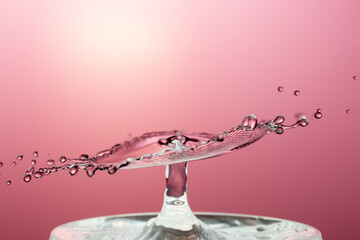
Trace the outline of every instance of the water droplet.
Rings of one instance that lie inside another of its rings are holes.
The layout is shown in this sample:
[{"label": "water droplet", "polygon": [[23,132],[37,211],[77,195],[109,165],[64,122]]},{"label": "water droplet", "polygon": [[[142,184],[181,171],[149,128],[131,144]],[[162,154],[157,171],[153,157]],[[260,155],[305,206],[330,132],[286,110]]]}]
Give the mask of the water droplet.
[{"label": "water droplet", "polygon": [[352,113],[351,112],[350,109],[347,109],[346,112],[348,114]]},{"label": "water droplet", "polygon": [[38,171],[34,173],[34,177],[37,178],[41,178],[43,175],[43,173],[39,171]]},{"label": "water droplet", "polygon": [[320,119],[322,117],[322,113],[319,111],[317,111],[314,115],[314,116],[316,119]]},{"label": "water droplet", "polygon": [[18,164],[14,161],[13,163],[12,161],[12,165],[15,166]]},{"label": "water droplet", "polygon": [[12,184],[11,180],[8,180],[6,183],[7,185],[11,185]]},{"label": "water droplet", "polygon": [[88,160],[89,158],[90,157],[86,154],[82,154],[79,158],[82,160]]},{"label": "water droplet", "polygon": [[47,161],[47,165],[51,166],[55,164],[55,161],[51,159],[50,159]]},{"label": "water droplet", "polygon": [[75,175],[78,171],[78,166],[74,165],[76,166],[71,167],[69,170],[69,172],[71,176]]},{"label": "water droplet", "polygon": [[273,121],[273,123],[278,124],[282,124],[285,120],[284,116],[279,115],[279,116],[276,117]]},{"label": "water droplet", "polygon": [[220,142],[224,141],[224,134],[222,133],[220,134],[218,134],[215,139],[216,141]]},{"label": "water droplet", "polygon": [[321,112],[320,113],[323,111],[321,110],[323,109],[319,108],[318,107],[317,112]]},{"label": "water droplet", "polygon": [[300,91],[299,90],[295,90],[294,93],[295,96],[299,96],[300,95]]},{"label": "water droplet", "polygon": [[112,175],[113,174],[117,171],[117,168],[113,166],[112,166],[108,168],[108,173]]},{"label": "water droplet", "polygon": [[24,178],[24,182],[28,182],[27,183],[31,181],[31,176],[29,175],[25,175]]},{"label": "water droplet", "polygon": [[305,127],[309,124],[306,118],[305,117],[301,118],[297,123],[299,123],[297,124],[303,127]]},{"label": "water droplet", "polygon": [[92,177],[94,176],[96,169],[93,164],[89,164],[86,168],[87,169],[85,169],[88,176],[89,177],[93,178]]},{"label": "water droplet", "polygon": [[64,156],[61,156],[59,160],[61,163],[65,163],[67,160],[68,159]]},{"label": "water droplet", "polygon": [[241,125],[246,128],[247,131],[253,130],[256,127],[257,123],[257,119],[254,115],[250,114],[250,115],[245,116],[242,121],[242,124]]},{"label": "water droplet", "polygon": [[31,163],[31,165],[34,165],[32,166],[36,165],[36,160],[32,160]]},{"label": "water droplet", "polygon": [[357,80],[357,76],[355,74],[353,77],[353,80]]},{"label": "water droplet", "polygon": [[0,167],[4,166],[3,165],[3,162],[0,162]]},{"label": "water droplet", "polygon": [[23,158],[23,155],[21,154],[19,155],[17,155],[17,158],[20,162]]},{"label": "water droplet", "polygon": [[284,90],[285,89],[281,86],[278,87],[278,92],[283,92]]},{"label": "water droplet", "polygon": [[282,127],[278,127],[275,129],[275,133],[279,134],[283,134],[284,132],[284,128]]},{"label": "water droplet", "polygon": [[38,152],[36,151],[34,151],[33,154],[34,157],[38,157]]}]

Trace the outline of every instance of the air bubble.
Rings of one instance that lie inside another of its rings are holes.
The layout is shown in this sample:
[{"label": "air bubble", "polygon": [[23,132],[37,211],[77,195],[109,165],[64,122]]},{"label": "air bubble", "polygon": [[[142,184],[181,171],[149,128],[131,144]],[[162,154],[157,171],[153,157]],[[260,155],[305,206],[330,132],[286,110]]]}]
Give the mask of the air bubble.
[{"label": "air bubble", "polygon": [[19,156],[18,154],[16,158],[20,161],[23,159],[23,155],[21,153]]},{"label": "air bubble", "polygon": [[29,175],[25,175],[24,178],[24,182],[28,183],[29,182],[31,181],[31,176]]},{"label": "air bubble", "polygon": [[34,151],[33,154],[34,157],[38,157],[38,151]]},{"label": "air bubble", "polygon": [[51,159],[50,159],[47,161],[47,165],[51,166],[55,164],[55,161]]},{"label": "air bubble", "polygon": [[283,92],[284,90],[285,89],[281,86],[279,86],[277,90],[279,91],[277,92]]},{"label": "air bubble", "polygon": [[294,93],[295,96],[299,96],[300,95],[300,91],[299,90],[295,90]]},{"label": "air bubble", "polygon": [[346,111],[347,114],[350,114],[351,112],[350,108],[349,110],[348,108]]},{"label": "air bubble", "polygon": [[7,185],[11,185],[12,184],[11,180],[8,180],[6,183]]},{"label": "air bubble", "polygon": [[78,166],[74,166],[70,168],[69,171],[69,172],[71,176],[75,175],[78,171]]},{"label": "air bubble", "polygon": [[31,165],[34,165],[32,166],[36,165],[36,160],[32,160],[31,163]]}]

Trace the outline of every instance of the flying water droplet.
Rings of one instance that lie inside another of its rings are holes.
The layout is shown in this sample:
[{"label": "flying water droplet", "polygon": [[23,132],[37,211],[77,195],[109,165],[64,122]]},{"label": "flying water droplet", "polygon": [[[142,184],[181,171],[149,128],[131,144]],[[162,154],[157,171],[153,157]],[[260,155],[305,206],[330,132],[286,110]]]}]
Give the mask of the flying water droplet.
[{"label": "flying water droplet", "polygon": [[283,134],[284,132],[284,128],[282,127],[278,127],[275,129],[275,133],[278,134]]},{"label": "flying water droplet", "polygon": [[254,115],[250,114],[250,115],[245,116],[242,121],[242,124],[241,125],[246,128],[247,131],[251,131],[251,130],[255,129],[255,128],[257,124],[257,119]]},{"label": "flying water droplet", "polygon": [[295,96],[299,96],[300,95],[300,91],[299,90],[295,90],[294,93]]},{"label": "flying water droplet", "polygon": [[18,164],[14,161],[13,163],[12,161],[12,165],[15,166]]},{"label": "flying water droplet", "polygon": [[314,117],[317,119],[319,119],[323,116],[321,110],[322,109],[318,109],[316,113],[315,112]]},{"label": "flying water droplet", "polygon": [[31,165],[34,165],[32,166],[36,165],[36,160],[32,160],[31,163]]},{"label": "flying water droplet", "polygon": [[47,165],[51,166],[55,164],[55,161],[51,159],[50,159],[47,161]]},{"label": "flying water droplet", "polygon": [[278,92],[283,92],[284,90],[285,89],[281,86],[278,87]]},{"label": "flying water droplet", "polygon": [[61,156],[59,160],[61,163],[65,163],[67,160],[68,159],[64,156]]},{"label": "flying water droplet", "polygon": [[34,173],[34,177],[37,178],[41,178],[43,175],[43,173],[39,171],[37,171]]},{"label": "flying water droplet", "polygon": [[17,158],[20,162],[23,158],[23,155],[21,154],[19,155],[17,155]]},{"label": "flying water droplet", "polygon": [[351,112],[350,109],[347,109],[346,112],[348,114],[352,113]]},{"label": "flying water droplet", "polygon": [[71,176],[75,175],[78,171],[78,166],[74,166],[70,168],[69,171],[69,172]]},{"label": "flying water droplet", "polygon": [[273,123],[278,124],[282,124],[285,120],[284,116],[279,115],[279,116],[276,117],[273,121]]},{"label": "flying water droplet", "polygon": [[357,76],[355,74],[353,77],[353,80],[357,80]]},{"label": "flying water droplet", "polygon": [[32,175],[34,172],[34,167],[30,167],[26,172],[25,174],[28,175]]},{"label": "flying water droplet", "polygon": [[12,184],[11,180],[8,180],[6,183],[7,185],[11,185]]},{"label": "flying water droplet", "polygon": [[89,158],[90,157],[86,154],[82,154],[79,158],[82,160],[88,160]]},{"label": "flying water droplet", "polygon": [[29,182],[31,181],[31,175],[25,175],[24,178],[24,182],[28,183]]},{"label": "flying water droplet", "polygon": [[304,117],[303,117],[296,123],[299,125],[303,127],[305,127],[309,124],[306,118]]},{"label": "flying water droplet", "polygon": [[34,157],[38,157],[38,151],[34,151],[33,154]]}]

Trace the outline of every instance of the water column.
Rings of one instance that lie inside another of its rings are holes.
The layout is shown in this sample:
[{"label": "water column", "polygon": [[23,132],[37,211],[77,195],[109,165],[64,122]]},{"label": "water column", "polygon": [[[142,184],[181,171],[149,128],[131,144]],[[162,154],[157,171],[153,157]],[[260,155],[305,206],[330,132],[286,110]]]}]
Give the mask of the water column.
[{"label": "water column", "polygon": [[165,189],[163,206],[161,211],[156,218],[151,219],[137,239],[180,239],[187,240],[204,239],[225,240],[225,238],[216,232],[210,229],[193,214],[188,204],[187,197],[187,168],[188,162],[169,165],[166,168],[166,189]]}]

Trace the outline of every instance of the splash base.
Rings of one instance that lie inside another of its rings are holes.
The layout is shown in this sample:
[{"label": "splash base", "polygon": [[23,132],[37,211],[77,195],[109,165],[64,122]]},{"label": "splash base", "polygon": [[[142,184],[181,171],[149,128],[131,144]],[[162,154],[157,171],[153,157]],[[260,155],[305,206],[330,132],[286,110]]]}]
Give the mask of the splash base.
[{"label": "splash base", "polygon": [[[274,218],[257,216],[221,213],[195,213],[196,217],[207,227],[219,234],[217,239],[232,240],[282,240],[286,239],[299,240],[322,240],[321,233],[316,229],[308,225],[292,221]],[[141,234],[146,231],[148,222],[158,215],[155,213],[148,213],[144,214],[135,214],[119,215],[91,218],[67,223],[56,228],[51,233],[50,240],[98,240],[102,239],[121,240],[131,240],[140,239]],[[149,239],[185,240],[208,239],[213,239],[205,236],[198,236],[195,228],[189,231],[182,231],[174,229],[162,228],[158,226],[162,235],[154,236]]]}]

